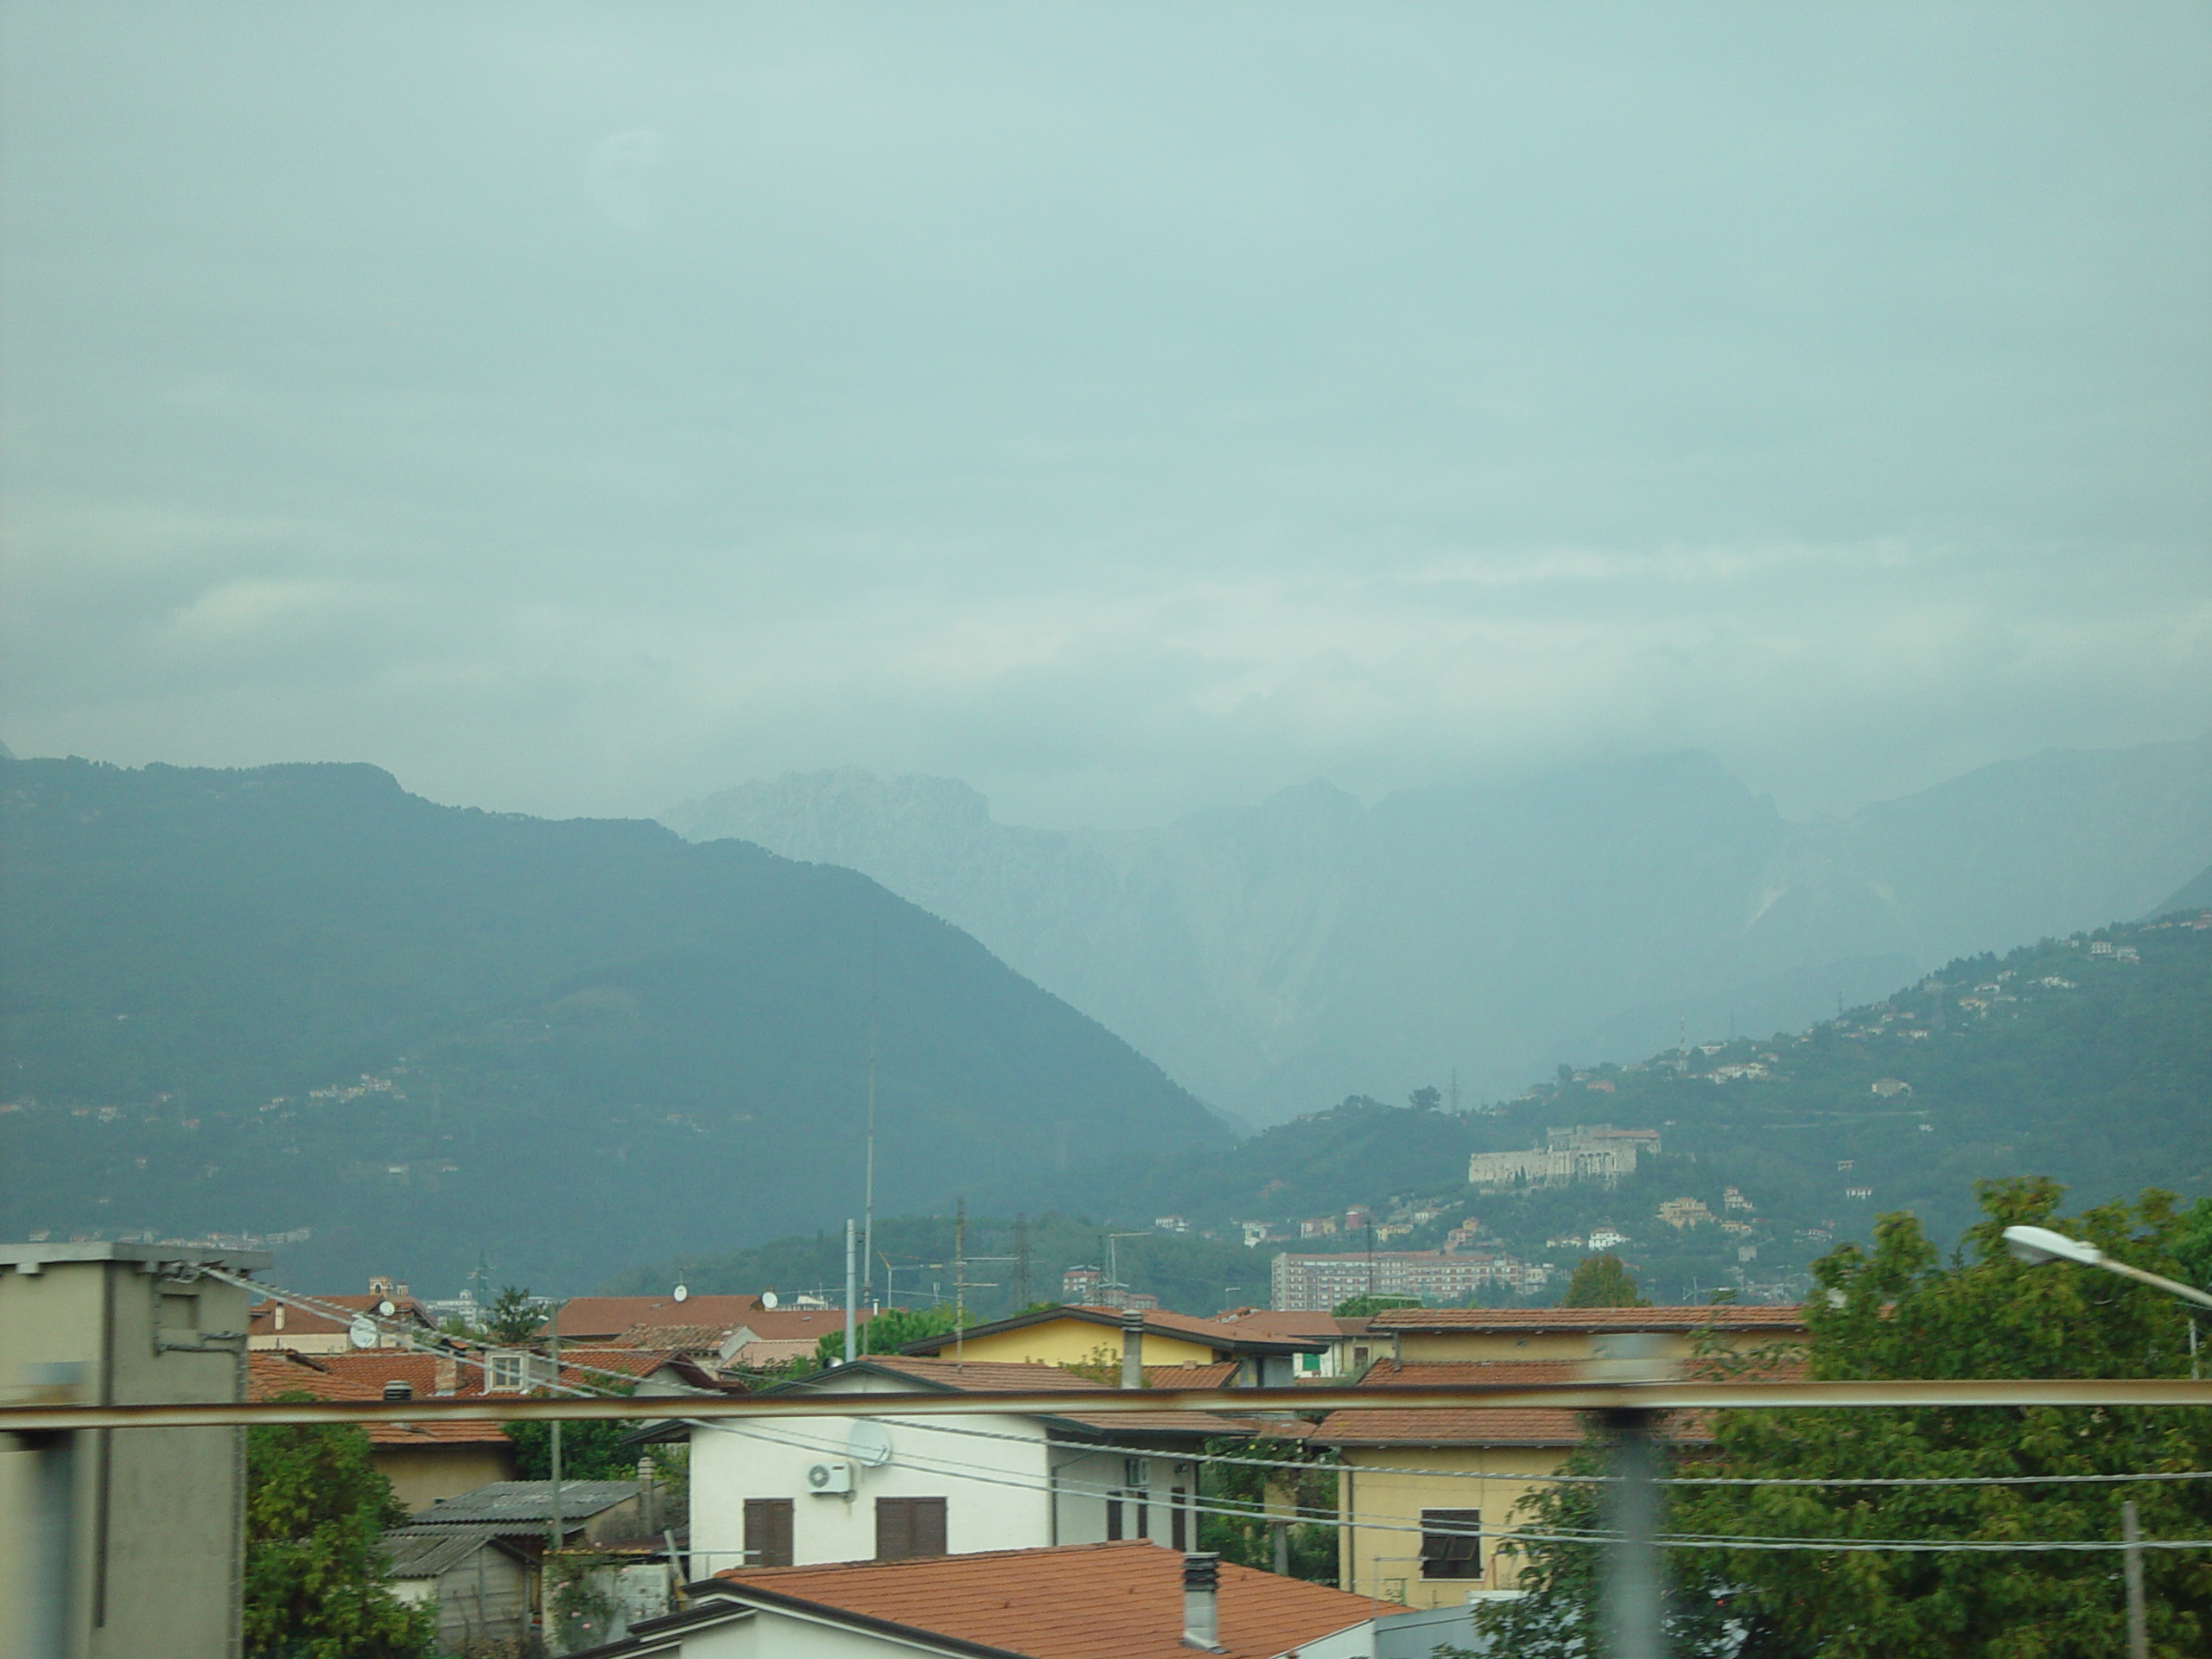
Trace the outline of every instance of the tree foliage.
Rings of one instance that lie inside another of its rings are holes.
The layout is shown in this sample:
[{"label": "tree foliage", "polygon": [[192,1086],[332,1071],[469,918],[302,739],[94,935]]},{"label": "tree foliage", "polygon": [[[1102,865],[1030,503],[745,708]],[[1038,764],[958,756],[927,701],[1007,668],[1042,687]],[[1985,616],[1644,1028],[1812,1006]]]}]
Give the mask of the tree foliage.
[{"label": "tree foliage", "polygon": [[[1817,1262],[1804,1360],[1814,1379],[2126,1377],[2188,1375],[2187,1319],[2176,1301],[2113,1275],[2061,1262],[2028,1268],[2009,1256],[1999,1236],[2007,1224],[2044,1224],[2094,1242],[2113,1258],[2174,1277],[2186,1273],[2176,1248],[2192,1248],[2205,1206],[2183,1217],[2163,1192],[2057,1220],[2058,1185],[2035,1179],[1981,1185],[1982,1221],[1946,1261],[1909,1214],[1883,1217],[1872,1250],[1846,1245]],[[1727,1549],[1665,1552],[1675,1586],[1676,1652],[1748,1659],[2089,1659],[2125,1650],[2124,1611],[2117,1554]],[[1757,1479],[1984,1478],[2160,1473],[2212,1467],[2212,1426],[2200,1411],[1981,1407],[1967,1409],[1758,1410],[1716,1415],[1713,1474]],[[1673,1488],[1663,1525],[1675,1533],[1764,1540],[2113,1542],[2122,1501],[2135,1501],[2147,1539],[2212,1537],[2212,1494],[2193,1481],[1999,1486]],[[1525,1547],[1527,1599],[1480,1616],[1502,1649],[1532,1659],[1592,1656],[1596,1566],[1587,1546],[1531,1541]],[[2212,1632],[2212,1564],[2192,1553],[2152,1549],[2144,1553],[2152,1653],[2171,1659],[2206,1652]],[[1548,1490],[1516,1516],[1539,1533],[1594,1523],[1596,1497],[1586,1486]],[[1708,1363],[1741,1371],[1773,1363],[1778,1353],[1729,1356],[1714,1350]]]},{"label": "tree foliage", "polygon": [[1576,1268],[1560,1306],[1569,1308],[1610,1307],[1642,1307],[1652,1305],[1641,1295],[1636,1281],[1618,1255],[1609,1251],[1585,1257]]},{"label": "tree foliage", "polygon": [[267,1426],[248,1430],[248,1486],[243,1620],[244,1649],[249,1659],[427,1659],[435,1651],[435,1620],[429,1609],[406,1607],[391,1593],[389,1566],[380,1547],[382,1531],[407,1519],[387,1480],[371,1463],[367,1432],[352,1426]]},{"label": "tree foliage", "polygon": [[1376,1294],[1361,1294],[1350,1298],[1332,1308],[1332,1317],[1349,1319],[1371,1317],[1382,1313],[1421,1306],[1420,1300],[1414,1297]]},{"label": "tree foliage", "polygon": [[[952,1331],[956,1324],[953,1306],[948,1303],[919,1309],[891,1307],[880,1311],[858,1327],[861,1355],[894,1353],[906,1344]],[[826,1366],[841,1363],[844,1357],[844,1336],[841,1328],[825,1334],[817,1344],[816,1359],[818,1365]]]},{"label": "tree foliage", "polygon": [[501,1288],[486,1308],[486,1332],[493,1342],[512,1346],[530,1340],[545,1322],[546,1314],[526,1287],[509,1285]]},{"label": "tree foliage", "polygon": [[1336,1531],[1338,1477],[1336,1467],[1313,1460],[1313,1449],[1303,1441],[1268,1439],[1220,1439],[1205,1442],[1206,1458],[1249,1459],[1253,1462],[1209,1461],[1201,1465],[1200,1492],[1210,1510],[1200,1516],[1198,1547],[1238,1564],[1271,1572],[1274,1567],[1273,1522],[1287,1523],[1290,1575],[1333,1586],[1338,1575]]}]

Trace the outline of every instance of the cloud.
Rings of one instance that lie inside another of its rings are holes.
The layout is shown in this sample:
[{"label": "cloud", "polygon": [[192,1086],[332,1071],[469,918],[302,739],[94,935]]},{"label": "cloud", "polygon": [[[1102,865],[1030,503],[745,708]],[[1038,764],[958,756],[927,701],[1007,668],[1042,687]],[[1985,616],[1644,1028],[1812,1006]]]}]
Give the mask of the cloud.
[{"label": "cloud", "polygon": [[2179,735],[2208,727],[2212,348],[2196,285],[2212,246],[2212,24],[2193,9],[1851,11],[1335,12],[769,11],[672,6],[452,14],[25,12],[7,66],[0,388],[8,554],[0,721],[17,750],[229,764],[332,755],[380,760],[438,798],[541,810],[644,812],[749,775],[845,762],[969,776],[1015,818],[1133,823],[1324,775],[1370,793],[1454,772],[1651,747],[1709,746],[1796,809],[1840,808],[2022,748]]}]

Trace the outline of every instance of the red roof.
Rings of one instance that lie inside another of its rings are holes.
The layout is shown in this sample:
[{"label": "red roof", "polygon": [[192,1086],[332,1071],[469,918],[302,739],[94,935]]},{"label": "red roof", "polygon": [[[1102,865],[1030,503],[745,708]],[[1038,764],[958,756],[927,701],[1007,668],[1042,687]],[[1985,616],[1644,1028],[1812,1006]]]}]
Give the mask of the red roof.
[{"label": "red roof", "polygon": [[1372,1331],[1505,1332],[1678,1332],[1706,1329],[1802,1332],[1806,1328],[1801,1306],[1742,1306],[1725,1304],[1686,1306],[1504,1309],[1464,1308],[1390,1310],[1371,1317]]},{"label": "red roof", "polygon": [[[315,1296],[316,1303],[347,1310],[344,1318],[320,1313],[269,1298],[249,1306],[249,1333],[252,1336],[327,1334],[345,1333],[355,1314],[375,1313],[384,1300],[392,1300],[396,1312],[391,1317],[413,1323],[426,1330],[435,1330],[435,1322],[418,1299],[388,1298],[379,1294]],[[276,1314],[281,1307],[285,1319],[281,1331],[276,1323]]]},{"label": "red roof", "polygon": [[672,1295],[577,1298],[560,1304],[557,1325],[563,1340],[616,1338],[636,1325],[714,1325],[725,1332],[760,1309],[758,1295],[695,1295],[679,1302]]},{"label": "red roof", "polygon": [[[1190,1659],[1183,1632],[1183,1556],[1144,1541],[963,1554],[897,1561],[729,1571],[720,1575],[741,1596],[748,1590],[863,1616],[919,1631],[1041,1659]],[[1223,1561],[1219,1567],[1219,1642],[1231,1659],[1269,1659],[1367,1621],[1397,1606]]]},{"label": "red roof", "polygon": [[[319,1400],[377,1400],[384,1398],[385,1382],[406,1382],[416,1397],[435,1397],[435,1355],[369,1351],[357,1353],[307,1356],[287,1351],[252,1351],[248,1354],[248,1397],[257,1401],[274,1400],[288,1394],[304,1393]],[[453,1421],[368,1424],[371,1443],[380,1447],[446,1443],[508,1443],[500,1425],[492,1422]],[[463,1366],[455,1395],[481,1392],[467,1380],[468,1367]]]},{"label": "red roof", "polygon": [[[917,1382],[954,1391],[997,1393],[1080,1390],[1099,1394],[1103,1407],[1119,1391],[1115,1387],[1052,1365],[1033,1362],[956,1361],[903,1355],[866,1356],[868,1364],[912,1377]],[[1231,1435],[1255,1433],[1303,1434],[1305,1423],[1268,1423],[1262,1430],[1246,1419],[1202,1411],[1101,1412],[1053,1411],[1051,1416],[1109,1433]],[[1180,1368],[1160,1368],[1169,1376],[1183,1375]]]}]

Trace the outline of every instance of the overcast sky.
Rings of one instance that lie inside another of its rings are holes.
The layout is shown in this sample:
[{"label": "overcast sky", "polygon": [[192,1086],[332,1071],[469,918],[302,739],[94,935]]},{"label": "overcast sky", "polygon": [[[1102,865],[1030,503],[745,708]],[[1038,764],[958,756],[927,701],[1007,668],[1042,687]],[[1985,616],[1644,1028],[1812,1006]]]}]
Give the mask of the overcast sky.
[{"label": "overcast sky", "polygon": [[967,777],[1013,822],[1128,825],[1324,776],[1367,794],[1451,775],[1659,748],[1707,747],[1793,813],[1847,809],[2007,754],[2197,734],[2212,718],[2212,7],[2191,5],[124,5],[10,6],[4,40],[4,639],[0,733],[18,752],[204,764],[365,759],[436,799],[537,812],[641,814],[747,778],[843,764]]}]

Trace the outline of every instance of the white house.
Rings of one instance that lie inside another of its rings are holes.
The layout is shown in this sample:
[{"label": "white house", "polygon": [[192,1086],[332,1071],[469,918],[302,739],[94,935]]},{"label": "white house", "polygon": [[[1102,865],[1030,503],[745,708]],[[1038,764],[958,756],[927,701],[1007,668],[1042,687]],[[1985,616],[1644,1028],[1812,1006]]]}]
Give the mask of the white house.
[{"label": "white house", "polygon": [[1179,1551],[1196,1544],[1197,1448],[1210,1437],[1267,1431],[1251,1421],[1199,1412],[1113,1413],[1114,1389],[1053,1365],[876,1355],[779,1389],[813,1393],[1097,1391],[1101,1411],[1065,1416],[1015,1413],[888,1420],[831,1414],[797,1421],[735,1421],[667,1425],[647,1437],[690,1440],[691,1572],[695,1577],[735,1568],[906,1558],[1127,1540],[1150,1540]]},{"label": "white house", "polygon": [[1313,1584],[1127,1540],[1120,1543],[746,1572],[689,1585],[684,1611],[634,1624],[627,1638],[576,1656],[580,1659],[880,1659],[921,1655],[961,1659],[1189,1659],[1193,1650],[1255,1659],[1374,1659],[1376,1615],[1401,1610]]}]

